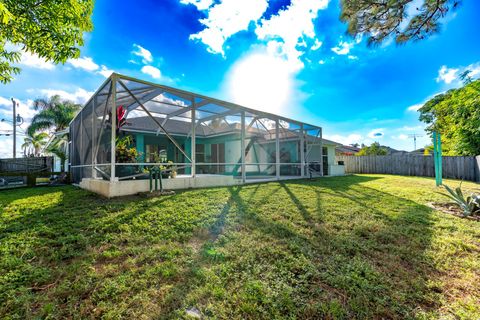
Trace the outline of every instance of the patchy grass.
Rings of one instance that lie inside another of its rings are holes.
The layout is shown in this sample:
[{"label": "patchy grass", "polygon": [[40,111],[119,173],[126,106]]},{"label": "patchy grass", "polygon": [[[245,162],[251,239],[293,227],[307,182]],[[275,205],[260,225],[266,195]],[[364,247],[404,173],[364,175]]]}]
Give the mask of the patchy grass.
[{"label": "patchy grass", "polygon": [[[186,309],[197,308],[206,318],[241,319],[307,318],[353,319],[405,318],[480,319],[480,226],[478,222],[458,218],[429,208],[425,203],[447,200],[436,192],[433,179],[374,175],[356,176],[185,191],[172,196],[147,199],[135,197],[107,200],[73,187],[55,187],[1,191],[0,197],[0,318],[24,319],[29,318],[187,318]],[[466,188],[479,188],[473,183],[463,183]]]}]

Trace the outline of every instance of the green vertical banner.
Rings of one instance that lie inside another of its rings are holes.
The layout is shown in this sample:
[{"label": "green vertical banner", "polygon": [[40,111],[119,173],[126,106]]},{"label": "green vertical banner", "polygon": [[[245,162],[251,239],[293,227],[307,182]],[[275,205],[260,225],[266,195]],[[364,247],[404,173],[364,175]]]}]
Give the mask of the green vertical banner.
[{"label": "green vertical banner", "polygon": [[442,185],[442,153],[441,136],[438,132],[433,132],[434,157],[435,172],[436,184],[438,186]]}]

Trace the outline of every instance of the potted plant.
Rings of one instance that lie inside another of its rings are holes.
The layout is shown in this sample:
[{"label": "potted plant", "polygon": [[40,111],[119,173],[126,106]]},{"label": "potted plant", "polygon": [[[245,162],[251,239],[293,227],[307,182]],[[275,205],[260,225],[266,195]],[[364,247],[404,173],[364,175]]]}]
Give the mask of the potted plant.
[{"label": "potted plant", "polygon": [[173,164],[173,161],[168,161],[170,168],[170,178],[176,178],[177,176],[177,169],[176,165]]},{"label": "potted plant", "polygon": [[[116,148],[115,157],[117,163],[136,163],[139,156],[139,153],[135,147],[131,147],[133,140],[131,136],[127,135],[123,137],[118,137],[116,141]],[[137,169],[135,166],[117,166],[117,172],[118,172],[117,176],[122,177],[132,175],[136,173]]]}]

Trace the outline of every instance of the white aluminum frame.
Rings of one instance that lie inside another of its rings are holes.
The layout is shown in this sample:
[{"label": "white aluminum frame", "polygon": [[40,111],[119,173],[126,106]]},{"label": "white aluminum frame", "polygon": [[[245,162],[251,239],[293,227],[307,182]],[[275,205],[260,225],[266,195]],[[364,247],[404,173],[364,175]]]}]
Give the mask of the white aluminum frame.
[{"label": "white aluminum frame", "polygon": [[[323,131],[321,127],[308,124],[265,112],[244,107],[239,105],[194,93],[113,73],[87,102],[86,107],[92,100],[92,124],[93,124],[97,102],[97,98],[100,94],[100,90],[104,90],[110,80],[110,86],[106,100],[102,124],[104,123],[109,109],[111,113],[111,162],[107,164],[97,164],[97,157],[102,134],[104,130],[103,125],[98,136],[95,135],[95,125],[92,126],[92,143],[96,143],[92,149],[92,163],[88,165],[78,164],[70,166],[71,169],[91,166],[92,178],[97,171],[105,173],[98,167],[110,165],[110,175],[109,180],[113,182],[118,181],[116,174],[116,167],[130,164],[116,163],[115,153],[117,118],[117,93],[127,94],[122,99],[130,96],[134,101],[127,106],[127,112],[137,108],[146,113],[158,126],[157,133],[162,132],[184,156],[189,162],[179,163],[175,165],[191,168],[191,176],[196,177],[196,165],[215,165],[211,163],[196,163],[196,133],[198,125],[220,118],[230,116],[240,116],[240,122],[241,156],[238,163],[217,163],[217,165],[238,165],[241,169],[240,177],[243,183],[247,180],[246,167],[253,165],[275,165],[275,174],[274,179],[281,180],[280,170],[282,165],[300,166],[300,177],[308,177],[310,171],[309,152],[308,145],[312,145],[308,140],[317,139],[320,150],[320,176],[323,175]],[[275,148],[275,163],[246,163],[246,145],[247,133],[257,121],[265,130],[272,137],[272,129],[267,128],[262,119],[274,120]],[[169,132],[164,127],[169,120],[189,112],[189,118],[191,129],[186,139],[190,138],[190,155],[180,146]],[[280,148],[280,129],[284,132],[298,132],[298,137],[289,138],[292,140],[299,140],[300,148],[300,160],[294,163],[281,163]],[[148,100],[156,103],[175,106],[181,108],[166,115],[161,122],[144,105]],[[184,106],[166,102],[153,100],[162,93],[169,93],[190,102]],[[147,86],[141,93],[149,93],[142,97],[142,101],[136,97],[134,92],[142,89],[130,90],[125,82],[133,82]],[[222,112],[205,111],[200,109],[212,103],[227,110]],[[300,129],[290,130],[282,125],[281,121],[297,125]],[[307,131],[318,130],[318,137],[307,137]],[[134,163],[139,166],[160,165],[149,163]],[[83,108],[72,121],[71,125],[82,114]],[[198,110],[207,116],[198,119]],[[247,125],[246,121],[247,115],[253,118]],[[74,146],[77,142],[71,138],[71,145]],[[117,90],[117,83],[122,90]]]}]

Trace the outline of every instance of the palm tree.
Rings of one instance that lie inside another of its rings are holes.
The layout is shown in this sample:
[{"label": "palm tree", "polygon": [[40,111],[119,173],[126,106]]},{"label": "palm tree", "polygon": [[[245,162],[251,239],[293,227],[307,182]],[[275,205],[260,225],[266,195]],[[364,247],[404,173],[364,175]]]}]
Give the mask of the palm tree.
[{"label": "palm tree", "polygon": [[47,154],[48,153],[53,154],[59,158],[61,167],[61,172],[65,172],[65,163],[67,158],[67,154],[66,152],[68,144],[68,140],[67,140],[65,135],[61,136],[63,137],[56,137],[49,145],[46,149]]},{"label": "palm tree", "polygon": [[34,154],[32,155],[36,156],[40,155],[41,148],[46,145],[47,142],[48,134],[44,132],[39,132],[41,133],[35,133],[31,134],[29,132],[25,138],[24,137],[24,142],[21,147],[25,149],[23,150],[29,150],[28,154]]},{"label": "palm tree", "polygon": [[49,99],[36,99],[34,102],[34,110],[40,110],[40,112],[33,117],[31,124],[27,130],[29,134],[32,134],[39,131],[50,130],[57,132],[65,130],[80,108],[80,105],[67,100],[62,100],[57,94]]},{"label": "palm tree", "polygon": [[82,106],[67,100],[62,100],[58,94],[47,99],[36,99],[34,102],[34,110],[41,110],[32,119],[31,123],[27,130],[28,134],[32,135],[38,132],[43,132],[46,130],[54,131],[55,138],[46,149],[46,152],[57,156],[61,162],[61,171],[64,171],[68,141],[67,133],[63,132],[67,128],[74,117],[81,107]]}]

